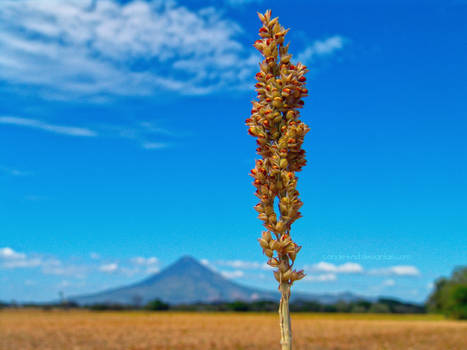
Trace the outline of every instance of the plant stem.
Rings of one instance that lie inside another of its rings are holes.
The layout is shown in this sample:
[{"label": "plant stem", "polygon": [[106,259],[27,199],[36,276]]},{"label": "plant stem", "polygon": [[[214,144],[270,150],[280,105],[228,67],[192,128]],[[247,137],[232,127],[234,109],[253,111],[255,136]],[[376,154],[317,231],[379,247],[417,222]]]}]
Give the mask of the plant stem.
[{"label": "plant stem", "polygon": [[281,350],[292,350],[292,338],[291,323],[289,309],[290,284],[286,283],[280,283],[279,289],[281,292],[281,297],[279,309],[280,322],[281,334]]}]

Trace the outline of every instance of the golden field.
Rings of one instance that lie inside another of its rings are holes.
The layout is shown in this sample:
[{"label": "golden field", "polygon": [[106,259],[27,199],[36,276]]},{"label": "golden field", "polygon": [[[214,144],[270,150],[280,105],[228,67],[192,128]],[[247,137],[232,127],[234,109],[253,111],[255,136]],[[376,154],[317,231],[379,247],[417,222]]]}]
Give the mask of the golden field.
[{"label": "golden field", "polygon": [[[277,314],[195,313],[161,312],[157,313],[141,312],[94,312],[82,311],[2,310],[0,314],[0,350],[161,350],[266,350],[279,349],[279,333],[278,318]],[[445,320],[436,315],[382,315],[336,314],[292,314],[292,321],[294,336],[294,350],[450,350],[467,350],[467,322]]]}]

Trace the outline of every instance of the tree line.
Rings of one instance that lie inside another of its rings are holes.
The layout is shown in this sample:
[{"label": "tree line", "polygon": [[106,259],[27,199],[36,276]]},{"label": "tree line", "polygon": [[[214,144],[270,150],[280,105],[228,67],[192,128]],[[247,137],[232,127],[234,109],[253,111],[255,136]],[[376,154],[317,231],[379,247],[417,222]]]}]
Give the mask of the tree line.
[{"label": "tree line", "polygon": [[[326,304],[315,301],[296,300],[290,304],[290,311],[295,312],[355,313],[397,313],[401,314],[410,313],[439,313],[454,319],[467,319],[467,266],[455,268],[450,277],[442,277],[436,280],[432,292],[424,304],[409,303],[389,298],[380,298],[374,301],[364,300],[359,300],[347,302],[339,301],[333,304]],[[64,301],[57,303],[43,304],[7,302],[0,302],[0,308],[29,307],[39,307],[45,310],[56,308],[70,309],[77,308],[83,308],[95,311],[116,310],[134,310],[163,311],[167,310],[176,311],[249,312],[277,312],[278,302],[262,300],[250,302],[241,301],[209,303],[198,303],[182,305],[170,305],[160,300],[156,299],[144,305],[100,304],[81,306],[75,303]]]},{"label": "tree line", "polygon": [[[135,310],[162,311],[224,312],[277,312],[279,306],[278,302],[266,300],[261,300],[249,302],[242,301],[186,304],[176,305],[171,305],[162,301],[158,298],[142,306],[129,305],[106,303],[81,306],[72,302],[65,302],[53,304],[22,304],[21,307],[40,307],[45,310],[49,310],[55,308],[72,309],[79,308],[88,309],[94,311],[112,311]],[[315,301],[296,300],[289,305],[292,312],[315,312],[338,313],[423,313],[427,310],[424,305],[413,304],[387,298],[381,298],[374,301],[361,300],[348,302],[342,301],[332,304],[325,304]],[[12,306],[4,303],[3,307]]]}]

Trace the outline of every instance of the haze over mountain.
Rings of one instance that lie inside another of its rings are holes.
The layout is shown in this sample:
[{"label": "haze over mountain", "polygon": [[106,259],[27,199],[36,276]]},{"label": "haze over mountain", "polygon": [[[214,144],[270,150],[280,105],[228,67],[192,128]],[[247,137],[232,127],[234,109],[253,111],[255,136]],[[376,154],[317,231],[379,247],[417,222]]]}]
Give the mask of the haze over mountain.
[{"label": "haze over mountain", "polygon": [[[275,291],[267,291],[240,285],[225,278],[220,274],[208,268],[190,256],[185,256],[163,270],[138,283],[89,295],[72,297],[68,299],[81,305],[88,305],[100,303],[143,304],[155,299],[159,299],[170,304],[188,304],[198,302],[208,303],[212,302],[241,300],[245,301],[264,300],[279,300],[279,293]],[[335,295],[329,294],[318,295],[301,293],[292,293],[292,299],[315,300],[324,303],[332,303],[342,299],[346,301],[362,299],[351,293],[344,293]]]}]

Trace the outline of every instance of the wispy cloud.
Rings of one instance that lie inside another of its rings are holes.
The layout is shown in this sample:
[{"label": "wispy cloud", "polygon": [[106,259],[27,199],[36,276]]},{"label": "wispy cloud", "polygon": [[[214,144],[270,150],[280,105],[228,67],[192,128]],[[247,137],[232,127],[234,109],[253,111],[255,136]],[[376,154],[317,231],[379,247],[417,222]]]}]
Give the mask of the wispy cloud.
[{"label": "wispy cloud", "polygon": [[106,273],[112,273],[118,270],[119,266],[117,263],[110,263],[108,264],[104,264],[99,267],[99,270]]},{"label": "wispy cloud", "polygon": [[6,269],[27,268],[36,267],[41,265],[42,261],[40,258],[27,256],[25,253],[15,251],[15,250],[9,247],[0,248],[0,268]]},{"label": "wispy cloud", "polygon": [[226,3],[232,6],[238,6],[245,5],[253,3],[260,3],[264,0],[226,0]]},{"label": "wispy cloud", "polygon": [[91,252],[90,251],[89,256],[92,260],[99,260],[101,258],[100,254],[99,254],[95,252]]},{"label": "wispy cloud", "polygon": [[[78,137],[100,137],[110,139],[117,139],[130,140],[137,143],[144,149],[152,150],[166,148],[171,146],[170,142],[154,141],[157,139],[161,139],[173,138],[178,136],[169,130],[157,126],[152,123],[147,121],[134,124],[126,125],[97,124],[91,127],[83,127],[56,125],[52,123],[39,120],[19,117],[5,116],[0,116],[0,124],[11,125],[15,127],[21,127],[30,128],[67,136]],[[11,175],[18,176],[28,175],[28,173],[15,169],[0,166],[0,172],[4,172]]]},{"label": "wispy cloud", "polygon": [[345,40],[342,36],[336,35],[327,38],[323,40],[316,40],[297,56],[297,60],[305,64],[309,64],[319,57],[323,57],[332,55],[344,48]]},{"label": "wispy cloud", "polygon": [[41,269],[42,273],[49,275],[64,276],[72,277],[81,279],[85,278],[90,271],[92,267],[87,265],[81,264],[66,264],[56,259],[51,259],[49,263],[44,263]]},{"label": "wispy cloud", "polygon": [[4,248],[0,248],[0,259],[9,260],[17,260],[24,259],[26,258],[26,254],[18,252],[9,247],[2,247]]},{"label": "wispy cloud", "polygon": [[30,119],[17,117],[5,116],[0,116],[0,124],[6,124],[11,125],[31,128],[43,130],[48,132],[70,136],[87,137],[91,137],[98,136],[96,132],[87,128],[64,126],[52,124],[38,120],[34,119]]},{"label": "wispy cloud", "polygon": [[419,276],[420,272],[417,267],[410,265],[399,265],[377,268],[366,269],[361,265],[357,263],[349,262],[340,265],[336,265],[328,262],[319,262],[319,263],[305,266],[305,271],[313,273],[320,272],[326,273],[341,274],[360,274],[380,276]]},{"label": "wispy cloud", "polygon": [[373,275],[384,275],[403,276],[407,276],[412,277],[421,275],[420,274],[420,272],[417,267],[410,265],[395,265],[397,266],[393,266],[382,268],[372,269],[368,271],[368,274]]},{"label": "wispy cloud", "polygon": [[121,275],[129,277],[137,275],[142,277],[151,274],[159,272],[160,266],[159,258],[153,257],[137,257],[127,260],[114,259],[106,262],[102,262],[100,255],[94,252],[89,253],[86,260],[79,261],[63,261],[53,256],[35,253],[28,254],[17,251],[10,247],[0,247],[0,269],[8,270],[23,269],[36,269],[38,273],[46,275],[63,276],[70,278],[84,279],[89,275],[95,273],[100,273],[116,275]]},{"label": "wispy cloud", "polygon": [[143,149],[152,150],[162,149],[170,147],[172,143],[164,140],[178,138],[181,135],[156,125],[152,122],[146,121],[145,121],[134,124],[124,125],[99,125],[94,127],[102,137],[109,138],[117,138],[129,140],[138,143]]},{"label": "wispy cloud", "polygon": [[45,258],[38,255],[29,255],[25,253],[17,251],[10,247],[2,247],[0,250],[0,269],[17,269],[42,267],[42,268],[51,266],[59,264],[59,261],[57,259],[49,258]]},{"label": "wispy cloud", "polygon": [[137,257],[130,259],[131,263],[140,267],[143,267],[146,274],[151,274],[158,273],[160,270],[160,262],[158,258],[153,256],[154,257]]},{"label": "wispy cloud", "polygon": [[223,276],[229,279],[240,278],[244,276],[245,275],[243,271],[241,270],[236,270],[232,271],[220,271],[222,275]]},{"label": "wispy cloud", "polygon": [[32,174],[29,172],[13,168],[10,167],[0,166],[0,173],[2,173],[13,176],[27,176]]},{"label": "wispy cloud", "polygon": [[265,263],[256,262],[252,261],[238,260],[220,260],[214,263],[217,265],[222,266],[227,266],[232,268],[249,270],[254,269],[259,269],[266,270],[271,269],[271,267]]},{"label": "wispy cloud", "polygon": [[141,257],[134,257],[136,258],[132,258],[131,261],[132,263],[138,265],[149,266],[159,264],[159,259],[156,257],[147,257],[149,258]]},{"label": "wispy cloud", "polygon": [[141,144],[143,148],[151,150],[152,149],[161,149],[169,147],[169,145],[168,143],[152,142],[145,142]]},{"label": "wispy cloud", "polygon": [[250,58],[256,54],[250,47],[245,48],[237,38],[243,31],[235,21],[224,18],[212,7],[196,10],[191,10],[172,1],[153,0],[149,2],[136,0],[123,3],[112,0],[89,1],[31,0],[5,0],[0,3],[0,47],[3,53],[0,59],[0,78],[13,84],[23,84],[37,86],[43,95],[59,95],[63,98],[73,98],[77,96],[114,95],[146,95],[162,91],[174,91],[183,94],[207,94],[220,89],[245,88],[245,83],[257,63]]},{"label": "wispy cloud", "polygon": [[364,270],[362,266],[358,263],[348,262],[341,265],[336,265],[331,263],[325,262],[320,262],[310,266],[305,266],[305,271],[316,272],[322,272],[338,274],[349,274],[362,273]]},{"label": "wispy cloud", "polygon": [[[155,0],[151,1],[83,0],[2,0],[0,4],[0,48],[3,53],[0,58],[0,79],[16,86],[34,86],[43,97],[62,99],[84,98],[101,102],[109,96],[142,96],[170,92],[175,92],[184,95],[204,95],[220,91],[243,90],[252,88],[251,79],[258,67],[259,55],[250,45],[244,45],[241,40],[243,29],[238,23],[226,17],[212,6],[197,10],[190,9],[174,1]],[[297,57],[303,62],[309,62],[318,57],[328,56],[343,48],[345,41],[340,35],[333,36],[313,42]],[[260,1],[256,0],[226,0],[227,5],[236,6]]]},{"label": "wispy cloud", "polygon": [[328,274],[310,275],[306,275],[304,279],[304,281],[313,282],[328,282],[337,280],[337,278],[336,274],[332,273],[326,273]]},{"label": "wispy cloud", "polygon": [[390,287],[395,286],[396,283],[394,279],[387,279],[383,281],[382,285],[386,287]]}]

